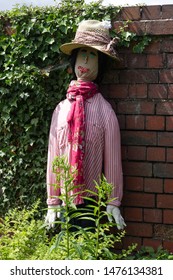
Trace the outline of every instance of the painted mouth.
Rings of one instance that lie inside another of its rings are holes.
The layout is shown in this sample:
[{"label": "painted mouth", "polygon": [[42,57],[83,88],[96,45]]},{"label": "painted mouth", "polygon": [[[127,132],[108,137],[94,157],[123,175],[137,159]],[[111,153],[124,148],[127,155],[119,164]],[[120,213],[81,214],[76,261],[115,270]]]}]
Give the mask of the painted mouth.
[{"label": "painted mouth", "polygon": [[79,69],[82,74],[89,72],[89,69],[87,68],[81,67],[83,66],[78,66],[78,71]]}]

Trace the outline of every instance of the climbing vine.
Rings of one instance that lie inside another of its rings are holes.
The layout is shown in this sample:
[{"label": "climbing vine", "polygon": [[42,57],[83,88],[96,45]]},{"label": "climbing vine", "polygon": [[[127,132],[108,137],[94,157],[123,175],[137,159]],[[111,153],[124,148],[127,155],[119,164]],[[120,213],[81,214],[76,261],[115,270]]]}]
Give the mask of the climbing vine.
[{"label": "climbing vine", "polygon": [[[87,4],[82,0],[66,0],[53,7],[17,7],[9,11],[0,13],[0,125],[0,206],[0,212],[7,211],[8,208],[18,206],[23,207],[31,204],[39,197],[44,204],[46,200],[46,187],[45,182],[47,151],[47,144],[50,124],[52,113],[57,103],[65,97],[66,88],[69,83],[70,77],[67,58],[59,52],[59,46],[63,43],[69,41],[73,38],[79,22],[86,19],[113,20],[116,15],[119,11],[120,7],[111,6],[106,7],[102,6],[101,1],[93,3]],[[134,35],[123,30],[120,35],[121,39],[121,43],[129,43],[130,39]]]}]

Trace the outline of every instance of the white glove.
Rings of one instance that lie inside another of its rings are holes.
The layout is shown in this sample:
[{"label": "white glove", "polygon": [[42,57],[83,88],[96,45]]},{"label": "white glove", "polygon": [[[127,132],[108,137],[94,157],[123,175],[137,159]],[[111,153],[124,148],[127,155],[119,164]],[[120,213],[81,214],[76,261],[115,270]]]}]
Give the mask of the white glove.
[{"label": "white glove", "polygon": [[53,206],[48,206],[48,209],[47,214],[45,219],[45,223],[49,224],[48,225],[48,227],[49,229],[54,227],[55,225],[55,223],[54,223],[57,217],[58,219],[60,216],[60,209],[59,209],[60,207],[56,205],[51,205]]},{"label": "white glove", "polygon": [[[115,221],[118,229],[121,230],[119,229],[123,230],[126,225],[122,216],[121,215],[119,208],[116,206],[111,205],[107,205],[107,206],[106,210],[108,215],[108,219],[111,223],[113,220],[114,217],[114,219]],[[113,215],[113,218],[112,217]]]}]

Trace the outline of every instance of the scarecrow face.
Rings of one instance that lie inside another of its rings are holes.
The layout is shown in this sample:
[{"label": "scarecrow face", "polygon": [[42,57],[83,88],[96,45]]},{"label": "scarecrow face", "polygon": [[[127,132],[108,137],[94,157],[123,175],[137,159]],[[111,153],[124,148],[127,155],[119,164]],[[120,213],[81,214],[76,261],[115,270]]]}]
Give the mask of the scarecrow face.
[{"label": "scarecrow face", "polygon": [[75,66],[75,73],[77,77],[78,80],[88,81],[92,81],[96,79],[98,72],[98,54],[97,50],[95,50],[89,47],[83,47],[85,48],[80,48],[77,55]]}]

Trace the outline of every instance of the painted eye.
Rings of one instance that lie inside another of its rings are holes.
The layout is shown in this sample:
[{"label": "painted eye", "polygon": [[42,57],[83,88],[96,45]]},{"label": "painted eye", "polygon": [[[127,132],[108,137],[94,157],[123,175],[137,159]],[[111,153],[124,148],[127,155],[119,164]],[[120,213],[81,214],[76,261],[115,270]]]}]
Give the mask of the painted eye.
[{"label": "painted eye", "polygon": [[81,50],[81,54],[82,58],[86,58],[87,54],[87,51],[85,50]]},{"label": "painted eye", "polygon": [[86,58],[86,53],[82,52],[82,57],[85,58]]},{"label": "painted eye", "polygon": [[93,52],[90,52],[90,56],[91,58],[95,58],[96,56],[97,55]]}]

